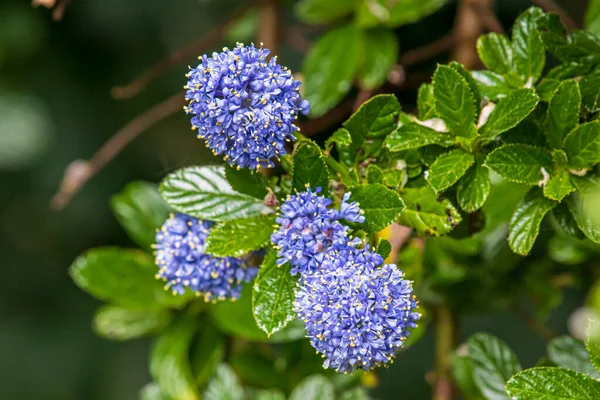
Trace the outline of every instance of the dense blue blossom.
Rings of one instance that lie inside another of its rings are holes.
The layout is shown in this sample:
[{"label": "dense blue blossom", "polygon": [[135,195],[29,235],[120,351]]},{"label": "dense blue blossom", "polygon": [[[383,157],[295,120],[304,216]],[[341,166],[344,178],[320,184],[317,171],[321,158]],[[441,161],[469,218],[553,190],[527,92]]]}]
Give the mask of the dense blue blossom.
[{"label": "dense blue blossom", "polygon": [[417,305],[412,292],[412,282],[404,279],[403,273],[393,264],[386,264],[378,268],[376,267],[384,262],[381,256],[366,249],[358,249],[348,246],[341,250],[337,250],[326,255],[320,268],[310,275],[304,275],[296,295],[295,310],[298,315],[305,323],[309,338],[313,347],[325,358],[324,367],[334,369],[339,372],[349,372],[359,368],[367,370],[391,362],[397,348],[401,347],[420,316],[415,310]]},{"label": "dense blue blossom", "polygon": [[188,114],[193,114],[191,121],[193,129],[198,129],[198,137],[207,140],[207,145],[215,154],[224,155],[225,160],[232,166],[256,168],[274,166],[272,159],[286,154],[284,146],[287,141],[294,141],[293,133],[299,129],[293,124],[299,113],[307,114],[309,109],[308,101],[301,99],[299,92],[300,82],[294,79],[290,71],[277,63],[276,57],[267,59],[270,50],[237,44],[235,48],[231,50],[224,48],[222,53],[213,53],[212,57],[202,56],[201,63],[187,74],[188,79],[186,97],[189,103],[185,109]]},{"label": "dense blue blossom", "polygon": [[278,264],[289,262],[292,267],[291,271],[292,275],[310,273],[322,262],[326,252],[345,247],[350,243],[357,243],[358,239],[351,241],[348,237],[348,227],[341,224],[338,220],[343,219],[348,221],[362,223],[365,219],[356,202],[349,203],[349,193],[345,194],[341,203],[340,210],[330,209],[331,200],[319,194],[322,188],[318,188],[313,192],[309,187],[307,190],[288,197],[285,202],[281,205],[279,215],[276,221],[279,229],[272,234],[271,239],[278,250]]},{"label": "dense blue blossom", "polygon": [[171,216],[163,225],[156,235],[156,256],[155,261],[159,269],[157,278],[161,278],[167,282],[166,288],[170,288],[174,293],[183,294],[186,287],[204,297],[206,301],[240,297],[241,282],[247,282],[254,278],[258,271],[256,267],[249,267],[243,259],[229,257],[219,258],[204,253],[205,242],[212,224],[183,214],[178,213]]}]

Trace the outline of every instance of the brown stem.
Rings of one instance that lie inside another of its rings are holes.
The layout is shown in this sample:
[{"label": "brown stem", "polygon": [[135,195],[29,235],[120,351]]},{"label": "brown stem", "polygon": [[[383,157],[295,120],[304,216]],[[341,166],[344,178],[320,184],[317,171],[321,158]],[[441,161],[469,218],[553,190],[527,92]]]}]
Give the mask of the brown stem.
[{"label": "brown stem", "polygon": [[61,182],[59,190],[50,201],[50,207],[57,211],[63,209],[85,184],[91,178],[101,170],[114,158],[134,139],[140,134],[158,122],[180,110],[185,103],[184,93],[180,92],[175,95],[152,107],[136,117],[116,132],[92,157],[89,161],[75,160],[68,166]]},{"label": "brown stem", "polygon": [[364,102],[368,100],[374,95],[375,91],[374,89],[365,88],[361,88],[353,104],[352,109],[353,112],[357,110]]},{"label": "brown stem", "polygon": [[517,304],[511,307],[512,312],[526,325],[534,332],[538,334],[542,338],[546,341],[550,341],[558,335],[553,330],[542,323]]},{"label": "brown stem", "polygon": [[258,40],[261,44],[270,49],[272,55],[274,56],[278,54],[279,48],[279,41],[278,41],[280,30],[279,20],[280,22],[279,13],[278,0],[261,0],[259,8],[260,11],[259,16]]},{"label": "brown stem", "polygon": [[410,66],[431,58],[441,53],[451,50],[457,42],[455,33],[450,33],[429,44],[403,53],[399,60],[399,64],[404,67]]},{"label": "brown stem", "polygon": [[480,63],[476,48],[476,43],[478,38],[483,32],[483,22],[481,16],[482,10],[491,9],[492,5],[492,0],[459,0],[457,15],[454,28],[454,32],[458,40],[453,57],[457,61],[464,65],[468,69],[472,69]]},{"label": "brown stem", "polygon": [[454,317],[450,309],[447,305],[441,304],[436,307],[435,319],[436,325],[436,344],[435,348],[436,352],[436,376],[434,394],[433,400],[451,400],[453,396],[453,388],[451,370],[451,356],[454,349],[455,335],[455,324]]},{"label": "brown stem", "polygon": [[551,12],[558,14],[563,24],[571,30],[576,30],[580,29],[579,24],[564,10],[557,4],[552,0],[531,0],[532,3],[538,6],[544,10],[544,11]]},{"label": "brown stem", "polygon": [[127,99],[133,97],[142,91],[147,85],[167,72],[176,66],[198,55],[207,49],[217,45],[221,41],[223,36],[229,27],[245,13],[251,7],[252,3],[246,3],[233,12],[229,18],[224,22],[220,23],[204,35],[182,48],[175,50],[166,58],[161,60],[144,71],[136,78],[125,85],[112,87],[111,92],[112,97],[116,99]]}]

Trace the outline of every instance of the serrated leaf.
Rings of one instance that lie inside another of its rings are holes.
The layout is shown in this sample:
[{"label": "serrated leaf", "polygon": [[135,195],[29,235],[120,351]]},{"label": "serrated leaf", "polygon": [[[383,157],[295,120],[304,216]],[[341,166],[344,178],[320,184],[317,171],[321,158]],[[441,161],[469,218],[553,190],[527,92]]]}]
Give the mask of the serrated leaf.
[{"label": "serrated leaf", "polygon": [[581,97],[578,84],[573,80],[568,80],[561,83],[556,90],[550,102],[547,113],[546,134],[548,142],[553,148],[562,148],[565,137],[578,125],[581,105]]},{"label": "serrated leaf", "polygon": [[438,201],[437,196],[433,190],[427,187],[405,189],[402,193],[402,198],[406,204],[406,208],[398,220],[398,224],[414,228],[419,235],[424,235],[437,237],[445,234],[451,231],[455,226],[461,222],[461,218],[460,214],[448,199]]},{"label": "serrated leaf", "polygon": [[581,92],[583,109],[588,113],[596,113],[600,111],[600,70],[596,70],[595,72],[587,75],[581,78],[579,82],[579,87]]},{"label": "serrated leaf", "polygon": [[477,83],[480,92],[483,98],[490,101],[494,101],[499,98],[503,97],[513,89],[512,87],[504,76],[491,71],[472,71],[471,74]]},{"label": "serrated leaf", "polygon": [[360,69],[358,79],[359,77],[360,86],[364,88],[373,89],[377,88],[386,82],[388,75],[395,63],[399,52],[399,43],[397,37],[394,32],[387,29],[366,30],[363,35],[364,45],[363,64]]},{"label": "serrated leaf", "polygon": [[585,28],[596,35],[600,36],[600,0],[591,0],[588,5],[585,17]]},{"label": "serrated leaf", "polygon": [[169,208],[160,196],[157,189],[157,185],[146,182],[139,181],[128,183],[121,192],[112,196],[110,204],[113,212],[116,218],[127,233],[140,247],[150,250],[155,242],[156,231],[164,222],[168,218]]},{"label": "serrated leaf", "polygon": [[470,137],[474,136],[476,132],[474,123],[476,113],[474,96],[470,89],[468,84],[461,74],[449,66],[439,65],[433,77],[433,82],[436,113],[446,124],[452,133],[457,136]]},{"label": "serrated leaf", "polygon": [[69,269],[69,273],[76,285],[85,291],[101,300],[108,301],[123,307],[146,309],[158,309],[170,306],[177,306],[182,304],[187,300],[182,296],[175,296],[164,290],[164,283],[157,280],[155,276],[158,270],[152,257],[141,250],[123,249],[112,247],[103,247],[89,250],[75,260]]},{"label": "serrated leaf", "polygon": [[388,135],[396,129],[398,116],[401,110],[400,104],[394,95],[378,95],[373,97],[361,105],[359,109],[344,123],[344,127],[348,130],[352,138],[352,147],[356,149],[361,148],[366,138],[382,138]]},{"label": "serrated leaf", "polygon": [[450,134],[436,131],[420,124],[413,122],[404,125],[392,133],[386,138],[384,143],[389,150],[393,152],[419,148],[428,145],[435,144],[446,147],[453,146],[454,144],[454,139]]},{"label": "serrated leaf", "polygon": [[536,91],[541,101],[546,102],[550,102],[556,91],[560,85],[561,81],[557,79],[543,78],[536,87]]},{"label": "serrated leaf", "polygon": [[588,325],[586,340],[585,344],[589,360],[595,368],[595,374],[589,374],[597,378],[600,374],[600,324],[598,321],[590,319]]},{"label": "serrated leaf", "polygon": [[150,356],[149,366],[150,372],[153,379],[164,393],[175,399],[190,400],[194,400],[199,398],[189,360],[188,353],[192,339],[198,328],[197,322],[192,318],[182,318],[173,324],[158,337],[153,344]]},{"label": "serrated leaf", "polygon": [[171,314],[166,310],[128,309],[109,305],[105,305],[97,310],[94,317],[93,326],[95,332],[99,335],[108,339],[115,340],[128,340],[140,337],[151,333],[160,331],[168,325],[171,320]]},{"label": "serrated leaf", "polygon": [[318,24],[329,23],[349,15],[354,9],[354,5],[352,2],[348,2],[335,0],[302,0],[295,4],[294,11],[299,20],[311,24]]},{"label": "serrated leaf", "polygon": [[258,171],[251,170],[248,168],[242,168],[238,169],[225,164],[225,177],[233,189],[239,193],[251,196],[261,200],[268,194],[266,177]]},{"label": "serrated leaf", "polygon": [[518,72],[527,78],[539,78],[543,70],[545,63],[545,48],[540,33],[537,28],[537,19],[543,15],[543,11],[536,7],[531,7],[519,16],[515,22],[512,33],[513,47],[513,59]]},{"label": "serrated leaf", "polygon": [[307,186],[311,187],[314,190],[320,187],[324,196],[328,196],[329,192],[329,175],[326,163],[323,158],[323,154],[317,145],[311,141],[302,142],[294,153],[292,179],[292,187],[299,192],[305,191]]},{"label": "serrated leaf", "polygon": [[593,176],[580,177],[572,176],[571,181],[577,190],[567,198],[567,205],[573,216],[573,217],[581,231],[591,240],[596,243],[600,243],[600,214],[597,205],[600,198],[600,178]]},{"label": "serrated leaf", "polygon": [[568,134],[564,142],[564,149],[568,157],[569,166],[576,169],[586,169],[600,162],[600,121],[595,121],[580,125]]},{"label": "serrated leaf", "polygon": [[210,382],[204,394],[203,398],[206,400],[244,400],[244,391],[234,371],[227,364],[221,364],[217,367],[215,376]]},{"label": "serrated leaf", "polygon": [[387,169],[383,171],[383,182],[385,186],[391,187],[395,187],[399,186],[404,176],[405,171],[392,168],[391,169]]},{"label": "serrated leaf", "polygon": [[204,252],[219,257],[239,257],[251,251],[261,249],[270,243],[270,238],[275,220],[275,214],[261,216],[250,218],[227,221],[212,227],[206,240]]},{"label": "serrated leaf", "polygon": [[418,116],[420,120],[425,120],[430,119],[435,117],[435,101],[434,94],[433,85],[429,84],[422,84],[419,89],[417,99],[418,112]]},{"label": "serrated leaf", "polygon": [[334,143],[338,145],[345,146],[351,145],[352,141],[350,134],[345,128],[339,128],[326,140],[325,144],[325,148],[330,148]]},{"label": "serrated leaf", "polygon": [[235,301],[225,301],[214,304],[209,310],[210,315],[215,325],[224,333],[230,336],[236,336],[252,342],[270,342],[274,343],[294,341],[304,337],[306,333],[304,325],[300,320],[296,320],[289,324],[283,329],[268,337],[266,333],[258,327],[253,315],[252,298],[252,285],[243,285],[242,292],[240,298]]},{"label": "serrated leaf", "polygon": [[500,74],[506,74],[512,71],[512,53],[513,53],[511,41],[504,35],[492,32],[486,35],[480,36],[477,42],[477,50],[480,58],[488,69]]},{"label": "serrated leaf", "polygon": [[544,196],[550,199],[558,201],[562,201],[563,198],[575,190],[575,188],[570,181],[570,175],[568,171],[562,170],[552,176],[545,185],[543,189]]},{"label": "serrated leaf", "polygon": [[514,182],[532,185],[537,185],[544,177],[542,170],[550,171],[552,167],[552,156],[544,149],[537,147],[518,144],[510,144],[498,148],[490,153],[485,162],[485,166],[489,168],[507,180]]},{"label": "serrated leaf", "polygon": [[380,239],[377,245],[377,247],[376,252],[381,255],[384,260],[388,257],[392,250],[392,248],[391,244],[388,240],[384,239]]},{"label": "serrated leaf", "polygon": [[315,43],[305,58],[303,66],[304,79],[303,86],[306,100],[310,102],[311,108],[310,113],[312,117],[318,117],[324,114],[332,108],[348,93],[352,86],[352,82],[360,66],[361,32],[350,23],[330,30]]},{"label": "serrated leaf", "polygon": [[557,203],[544,197],[541,189],[534,187],[526,194],[517,207],[510,221],[508,242],[511,249],[516,253],[524,256],[528,254],[532,247],[539,233],[540,225],[545,215],[553,208],[557,205]]},{"label": "serrated leaf", "polygon": [[521,366],[517,357],[514,353],[505,343],[495,336],[483,333],[479,333],[470,337],[467,342],[469,358],[471,359],[473,370],[473,377],[475,382],[487,400],[504,400],[508,399],[504,390],[505,383],[515,374],[521,370]]},{"label": "serrated leaf", "polygon": [[470,168],[458,183],[457,190],[457,199],[460,207],[467,212],[471,213],[482,207],[485,202],[490,191],[491,186],[490,181],[489,172],[484,166],[475,165]]},{"label": "serrated leaf", "polygon": [[367,182],[370,184],[379,184],[383,183],[383,173],[381,169],[376,165],[374,164],[370,164],[367,168],[366,174],[367,178]]},{"label": "serrated leaf", "polygon": [[485,137],[494,137],[517,126],[523,120],[533,111],[539,102],[539,98],[533,89],[520,89],[511,92],[505,97],[500,100],[490,115],[486,123],[480,129],[480,134]]},{"label": "serrated leaf", "polygon": [[475,161],[475,159],[473,155],[461,149],[455,149],[439,156],[429,169],[429,173],[427,180],[430,186],[437,192],[444,190],[448,188],[458,181]]},{"label": "serrated leaf", "polygon": [[482,99],[479,90],[477,81],[473,77],[469,71],[461,64],[455,61],[451,61],[448,65],[457,72],[465,79],[474,98],[475,112],[475,120],[478,120],[480,115]]},{"label": "serrated leaf", "polygon": [[277,265],[276,259],[277,255],[275,251],[269,251],[265,257],[253,286],[252,303],[253,301],[253,312],[257,325],[269,336],[285,327],[289,322],[293,320],[296,316],[293,310],[293,304],[295,297],[295,288],[297,279],[290,274],[291,266],[287,263],[282,266]]},{"label": "serrated leaf", "polygon": [[583,374],[563,368],[545,367],[538,367],[523,371],[511,378],[506,385],[506,390],[513,400],[542,400],[591,399],[600,398],[600,382]]},{"label": "serrated leaf", "polygon": [[600,375],[595,369],[590,359],[590,357],[584,343],[569,336],[561,336],[549,341],[547,349],[549,359],[555,364],[560,367],[570,369],[598,379]]},{"label": "serrated leaf", "polygon": [[288,400],[334,400],[334,388],[330,381],[325,377],[321,375],[313,375],[303,380],[292,392]]},{"label": "serrated leaf", "polygon": [[199,167],[195,166],[181,169],[170,174],[164,179],[160,186],[160,194],[169,205],[178,211],[204,220],[225,221],[234,219],[261,215],[265,208],[261,201],[253,197],[234,191],[225,178],[225,169],[220,166],[213,166]]},{"label": "serrated leaf", "polygon": [[364,211],[365,221],[360,227],[368,232],[377,232],[387,227],[400,216],[405,207],[403,202],[396,192],[391,190],[380,184],[368,184],[354,187],[350,190],[351,194],[350,199],[359,203],[359,207]]},{"label": "serrated leaf", "polygon": [[226,349],[226,337],[218,331],[214,325],[207,323],[201,329],[199,337],[194,344],[190,353],[192,370],[196,383],[202,390],[213,376],[217,367],[224,357]]}]

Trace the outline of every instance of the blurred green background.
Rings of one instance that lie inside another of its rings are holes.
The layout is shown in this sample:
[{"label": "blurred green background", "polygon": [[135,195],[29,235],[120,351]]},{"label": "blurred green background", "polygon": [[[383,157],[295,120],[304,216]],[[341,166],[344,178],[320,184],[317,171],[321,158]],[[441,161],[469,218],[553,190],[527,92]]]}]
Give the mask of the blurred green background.
[{"label": "blurred green background", "polygon": [[[0,248],[3,286],[0,292],[0,399],[43,399],[54,400],[88,399],[135,400],[139,389],[150,380],[147,370],[148,341],[113,343],[95,336],[89,322],[98,302],[74,286],[66,272],[71,261],[86,248],[104,245],[134,246],[113,218],[108,205],[109,198],[132,179],[156,181],[175,168],[188,164],[212,162],[203,145],[196,139],[183,112],[160,123],[141,136],[85,187],[64,212],[51,212],[47,205],[61,178],[65,167],[76,158],[86,159],[123,124],[147,108],[182,89],[186,65],[173,69],[132,100],[113,100],[110,95],[110,87],[128,82],[147,66],[199,36],[223,19],[242,1],[226,0],[74,0],[61,22],[54,22],[45,8],[32,9],[29,0],[1,0],[0,9]],[[425,338],[397,359],[391,367],[380,371],[381,380],[375,394],[380,398],[428,398],[430,391],[424,375],[433,365],[433,333],[431,326]],[[479,330],[488,330],[506,340],[528,367],[545,353],[545,344],[513,315],[471,315],[463,319],[461,338]],[[443,34],[452,28],[456,3],[451,3],[434,16],[398,30],[402,49],[411,49]],[[561,306],[552,313],[550,324],[557,332],[566,332],[568,315],[582,303],[584,290],[569,292]],[[505,26],[510,26],[515,17],[531,3],[526,0],[497,0],[497,14]],[[302,54],[283,44],[280,61],[295,71],[300,69]],[[566,0],[562,2],[576,20],[582,21],[586,0]],[[294,23],[289,0],[285,17]],[[410,91],[402,101],[412,101]]]}]

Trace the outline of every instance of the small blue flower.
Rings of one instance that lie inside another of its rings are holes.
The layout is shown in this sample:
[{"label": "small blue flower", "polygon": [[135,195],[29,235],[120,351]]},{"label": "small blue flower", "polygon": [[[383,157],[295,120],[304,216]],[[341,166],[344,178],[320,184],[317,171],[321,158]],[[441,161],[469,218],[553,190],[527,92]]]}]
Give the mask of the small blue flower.
[{"label": "small blue flower", "polygon": [[200,64],[186,75],[188,79],[186,97],[188,104],[184,111],[193,115],[191,121],[193,129],[198,129],[198,137],[207,140],[207,145],[215,154],[224,155],[224,159],[232,166],[254,168],[275,166],[272,160],[286,154],[285,143],[294,140],[294,132],[298,131],[298,127],[293,124],[299,113],[307,114],[309,110],[309,103],[300,97],[299,88],[301,83],[294,79],[290,71],[277,63],[276,57],[267,59],[270,50],[239,44],[232,50],[224,48],[222,53],[213,53],[212,57],[203,54]]},{"label": "small blue flower", "polygon": [[157,278],[161,278],[167,282],[166,287],[171,289],[174,293],[183,294],[187,286],[199,296],[204,296],[206,301],[221,300],[229,298],[239,298],[241,291],[241,283],[250,281],[257,275],[258,269],[250,266],[242,259],[230,257],[215,257],[204,253],[205,242],[210,230],[211,222],[203,221],[184,214],[177,213],[171,216],[163,225],[156,235],[156,256],[155,261],[159,269]]},{"label": "small blue flower", "polygon": [[281,206],[276,221],[279,229],[272,234],[271,240],[278,250],[278,264],[289,262],[292,267],[291,272],[294,276],[299,273],[303,274],[312,272],[322,262],[326,252],[345,247],[350,243],[355,244],[360,243],[359,239],[349,240],[348,235],[349,228],[341,224],[338,220],[345,219],[351,222],[364,222],[364,216],[356,203],[348,203],[349,194],[344,195],[341,204],[340,211],[328,208],[332,204],[331,200],[319,194],[322,188],[318,187],[314,192],[309,188],[305,191],[289,196]]},{"label": "small blue flower", "polygon": [[368,370],[392,362],[395,355],[395,351],[403,345],[420,316],[415,310],[417,304],[413,295],[412,282],[404,279],[404,275],[395,265],[387,264],[377,268],[383,261],[382,256],[368,250],[346,246],[345,248],[327,254],[324,258],[321,267],[312,274],[302,276],[296,295],[295,310],[299,317],[304,321],[311,344],[325,358],[324,367],[334,369],[339,372],[350,372],[356,369]]}]

